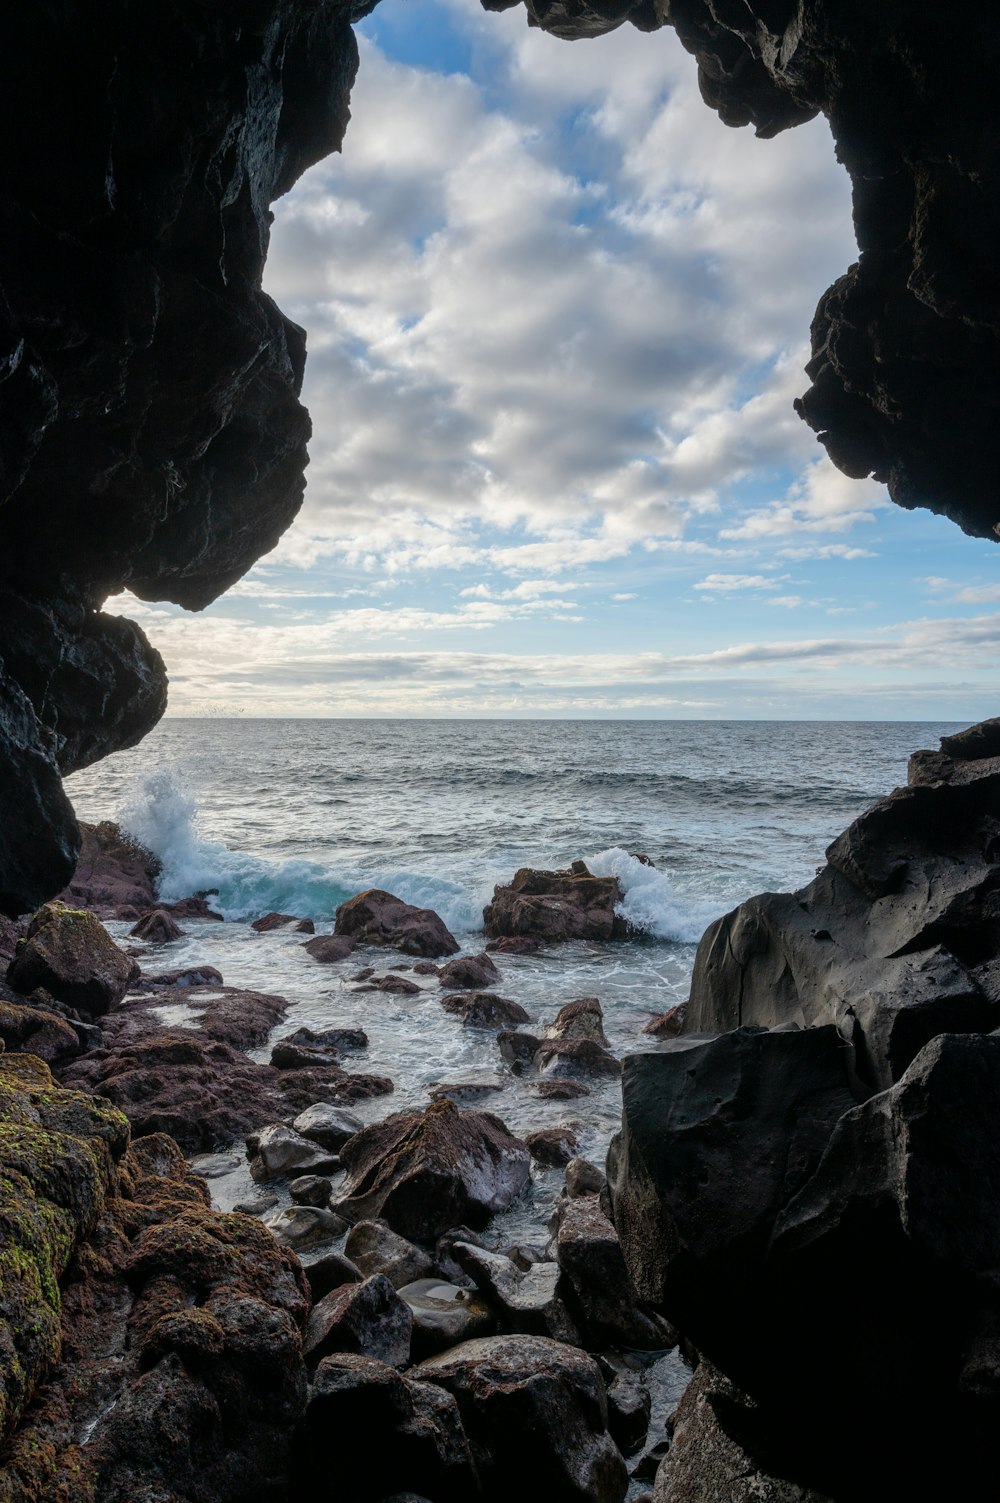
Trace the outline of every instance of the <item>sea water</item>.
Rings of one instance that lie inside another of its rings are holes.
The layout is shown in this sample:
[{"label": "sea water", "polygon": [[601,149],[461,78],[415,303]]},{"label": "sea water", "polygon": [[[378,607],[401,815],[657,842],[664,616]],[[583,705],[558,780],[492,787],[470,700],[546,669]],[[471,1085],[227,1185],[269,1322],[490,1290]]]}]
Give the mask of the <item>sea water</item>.
[{"label": "sea water", "polygon": [[[148,971],[205,962],[219,967],[227,984],[280,994],[293,1004],[275,1038],[301,1025],[363,1027],[369,1048],[345,1059],[346,1067],[391,1077],[395,1091],[356,1108],[366,1121],[428,1102],[432,1085],[471,1073],[491,1093],[461,1102],[494,1111],[517,1133],[570,1123],[584,1155],[601,1162],[621,1113],[617,1082],[591,1083],[590,1095],[565,1102],[544,1101],[503,1063],[492,1032],[468,1029],[442,1009],[436,978],[418,978],[422,991],[413,997],[361,992],[349,979],[363,963],[406,963],[397,953],[359,953],[340,965],[318,965],[303,948],[303,936],[285,931],[257,935],[249,921],[272,909],[309,918],[328,933],[336,906],[363,888],[378,887],[438,912],[469,954],[483,948],[482,905],[521,866],[557,868],[582,857],[594,873],[616,873],[637,938],[615,943],[571,943],[527,956],[497,956],[502,979],[490,989],[523,1004],[539,1029],[574,997],[598,996],[615,1054],[656,1047],[642,1024],[686,997],[697,941],[708,922],[759,890],[789,890],[811,880],[829,842],[870,803],[905,781],[907,756],[957,727],[941,723],[273,720],[171,718],[140,744],[68,779],[67,788],[81,819],[118,819],[164,863],[160,894],[166,901],[211,888],[226,924],[185,922],[186,935],[141,962]],[[544,1223],[562,1183],[561,1171],[535,1169],[528,1194],[492,1228],[494,1244],[544,1239]],[[218,1205],[230,1205],[253,1189],[243,1170],[212,1182]]]}]

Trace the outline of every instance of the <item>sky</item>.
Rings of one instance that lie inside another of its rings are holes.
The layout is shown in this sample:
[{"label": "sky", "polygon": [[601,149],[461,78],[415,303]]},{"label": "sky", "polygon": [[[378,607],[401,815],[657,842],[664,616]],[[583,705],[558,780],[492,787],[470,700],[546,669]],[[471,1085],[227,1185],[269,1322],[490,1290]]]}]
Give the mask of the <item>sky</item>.
[{"label": "sky", "polygon": [[343,152],[316,166],[278,203],[264,288],[309,334],[304,398],[315,425],[304,510],[275,550],[203,614],[116,596],[106,607],[135,617],[167,660],[172,715],[870,719],[973,720],[996,714],[1000,602],[997,550],[929,513],[900,511],[877,483],[842,477],[791,406],[807,387],[808,328],[820,293],[856,259],[847,180],[822,119],[766,142],[724,126],[699,98],[695,66],[669,29],[647,36],[627,26],[597,41],[566,43],[527,27],[523,9],[488,15],[475,0],[385,0],[357,29],[362,60]]}]

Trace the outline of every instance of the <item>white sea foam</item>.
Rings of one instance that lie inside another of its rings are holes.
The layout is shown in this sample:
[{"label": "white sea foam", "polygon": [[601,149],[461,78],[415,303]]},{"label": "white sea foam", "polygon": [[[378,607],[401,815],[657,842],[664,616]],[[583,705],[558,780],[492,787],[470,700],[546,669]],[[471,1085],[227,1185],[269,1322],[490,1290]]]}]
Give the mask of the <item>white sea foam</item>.
[{"label": "white sea foam", "polygon": [[595,875],[617,877],[625,897],[615,910],[635,928],[658,939],[677,942],[697,942],[708,924],[718,913],[718,905],[678,894],[669,876],[654,867],[648,866],[621,848],[611,847],[589,858],[587,864]]}]

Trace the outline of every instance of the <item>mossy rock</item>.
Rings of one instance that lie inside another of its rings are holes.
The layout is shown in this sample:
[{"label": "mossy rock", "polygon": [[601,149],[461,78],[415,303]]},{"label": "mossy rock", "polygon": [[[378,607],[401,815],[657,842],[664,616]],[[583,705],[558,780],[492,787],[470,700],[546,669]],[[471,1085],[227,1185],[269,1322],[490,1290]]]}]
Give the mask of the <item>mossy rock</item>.
[{"label": "mossy rock", "polygon": [[104,1014],[120,1001],[135,973],[133,963],[118,947],[96,917],[87,911],[70,909],[56,903],[48,903],[36,912],[8,970],[9,984],[25,996],[42,987],[57,1000],[91,1015]]}]

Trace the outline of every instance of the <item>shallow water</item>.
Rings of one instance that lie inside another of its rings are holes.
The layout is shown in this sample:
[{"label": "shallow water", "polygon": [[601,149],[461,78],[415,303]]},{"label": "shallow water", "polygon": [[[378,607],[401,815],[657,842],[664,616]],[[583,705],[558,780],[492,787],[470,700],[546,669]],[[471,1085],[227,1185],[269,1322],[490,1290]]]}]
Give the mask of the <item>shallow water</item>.
[{"label": "shallow water", "polygon": [[[384,887],[408,901],[437,909],[468,953],[482,949],[482,904],[521,865],[562,866],[582,855],[596,872],[616,872],[626,893],[622,911],[644,932],[640,938],[613,944],[571,944],[530,956],[497,956],[502,979],[492,989],[521,1003],[541,1026],[569,999],[597,995],[615,1054],[656,1046],[640,1033],[644,1021],[686,997],[697,940],[708,921],[758,890],[792,888],[810,880],[830,840],[870,802],[904,780],[908,752],[935,743],[953,725],[726,722],[425,722],[168,720],[142,744],[68,780],[67,787],[83,819],[119,818],[163,859],[165,899],[215,887],[226,924],[184,922],[188,933],[143,963],[147,971],[208,962],[220,968],[227,984],[281,994],[293,1003],[275,1038],[298,1027],[361,1026],[371,1039],[367,1050],[344,1057],[347,1068],[390,1076],[396,1091],[355,1108],[365,1121],[427,1103],[429,1086],[461,1072],[496,1075],[501,1088],[480,1101],[518,1132],[573,1122],[583,1155],[601,1161],[621,1113],[617,1082],[593,1082],[590,1096],[564,1102],[544,1101],[501,1060],[492,1032],[468,1029],[442,1010],[437,979],[416,977],[422,991],[413,997],[358,992],[347,979],[369,962],[382,970],[404,959],[393,952],[357,950],[345,963],[322,967],[305,952],[300,934],[252,932],[248,921],[271,909],[312,917],[319,931],[330,930],[336,904],[367,886]],[[544,1224],[563,1180],[560,1170],[535,1170],[530,1192],[491,1228],[494,1244],[544,1240]],[[212,1182],[219,1204],[233,1204],[253,1188],[242,1170]],[[654,871],[628,852],[648,852]]]}]

